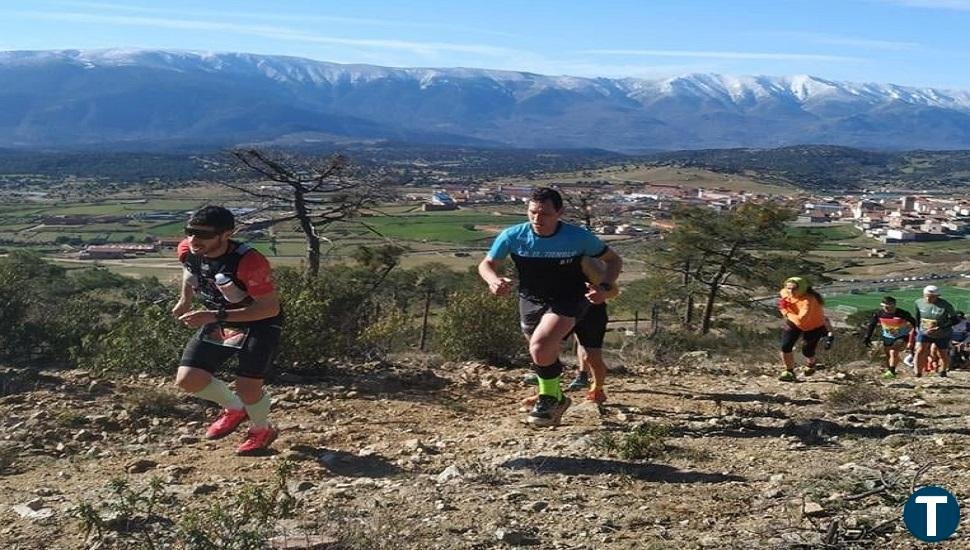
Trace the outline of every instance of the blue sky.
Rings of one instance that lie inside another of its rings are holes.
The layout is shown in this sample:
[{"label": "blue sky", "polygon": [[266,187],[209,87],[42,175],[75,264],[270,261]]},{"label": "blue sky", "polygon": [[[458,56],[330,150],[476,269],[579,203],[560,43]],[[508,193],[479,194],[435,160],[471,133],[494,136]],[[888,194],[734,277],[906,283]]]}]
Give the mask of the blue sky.
[{"label": "blue sky", "polygon": [[229,51],[289,55],[342,63],[362,63],[402,67],[475,67],[585,76],[630,77],[662,77],[694,72],[779,75],[810,74],[830,79],[970,89],[970,0],[638,0],[562,1],[540,0],[438,1],[412,0],[395,2],[376,0],[331,1],[171,0],[164,2],[109,0],[0,0],[0,50],[76,49],[121,47]]}]

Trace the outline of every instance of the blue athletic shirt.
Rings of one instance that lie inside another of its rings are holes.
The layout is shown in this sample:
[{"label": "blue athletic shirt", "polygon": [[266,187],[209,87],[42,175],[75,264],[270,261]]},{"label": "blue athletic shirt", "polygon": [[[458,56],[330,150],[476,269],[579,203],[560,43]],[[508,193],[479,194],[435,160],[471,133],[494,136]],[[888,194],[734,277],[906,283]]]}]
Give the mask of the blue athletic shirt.
[{"label": "blue athletic shirt", "polygon": [[560,222],[554,234],[544,237],[536,234],[528,221],[506,229],[496,238],[487,255],[491,260],[503,260],[511,255],[519,275],[519,294],[524,297],[546,302],[562,300],[574,300],[584,295],[586,279],[581,267],[581,260],[583,256],[600,257],[608,250],[607,245],[591,232],[578,226]]}]

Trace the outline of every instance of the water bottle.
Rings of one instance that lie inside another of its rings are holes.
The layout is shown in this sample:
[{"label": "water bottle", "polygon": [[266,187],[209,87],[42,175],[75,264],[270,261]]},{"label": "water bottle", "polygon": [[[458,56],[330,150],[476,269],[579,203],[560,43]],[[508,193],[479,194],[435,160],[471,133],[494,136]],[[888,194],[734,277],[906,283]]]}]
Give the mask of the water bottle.
[{"label": "water bottle", "polygon": [[238,303],[244,300],[248,295],[245,291],[239,288],[235,283],[231,277],[223,273],[218,273],[215,277],[216,284],[222,294],[230,304]]}]

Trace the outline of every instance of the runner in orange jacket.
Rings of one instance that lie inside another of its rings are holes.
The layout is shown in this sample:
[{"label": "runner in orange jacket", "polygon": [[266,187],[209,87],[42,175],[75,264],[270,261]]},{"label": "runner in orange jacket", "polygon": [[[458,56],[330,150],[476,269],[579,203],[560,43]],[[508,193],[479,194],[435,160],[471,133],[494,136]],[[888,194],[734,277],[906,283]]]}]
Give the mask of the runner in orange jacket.
[{"label": "runner in orange jacket", "polygon": [[806,279],[799,277],[789,277],[781,290],[778,305],[780,313],[786,319],[781,340],[781,352],[784,369],[779,379],[783,381],[796,381],[794,370],[795,363],[793,349],[800,336],[803,342],[802,354],[806,359],[804,374],[809,375],[815,371],[817,344],[825,336],[829,346],[833,336],[830,325],[824,313],[824,300],[820,294],[814,290]]}]

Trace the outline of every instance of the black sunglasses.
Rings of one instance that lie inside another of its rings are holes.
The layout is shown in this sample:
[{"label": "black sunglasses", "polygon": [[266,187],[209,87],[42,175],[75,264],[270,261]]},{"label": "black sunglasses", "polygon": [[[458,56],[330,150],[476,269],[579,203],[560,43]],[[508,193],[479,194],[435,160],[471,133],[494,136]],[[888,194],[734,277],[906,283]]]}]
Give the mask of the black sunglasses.
[{"label": "black sunglasses", "polygon": [[221,232],[218,231],[202,229],[190,227],[185,227],[184,232],[186,236],[192,236],[204,239],[211,239],[218,236]]}]

